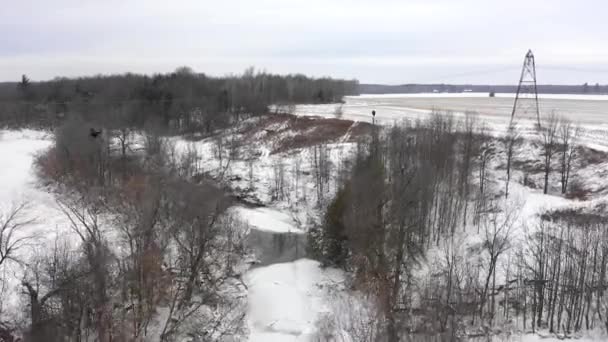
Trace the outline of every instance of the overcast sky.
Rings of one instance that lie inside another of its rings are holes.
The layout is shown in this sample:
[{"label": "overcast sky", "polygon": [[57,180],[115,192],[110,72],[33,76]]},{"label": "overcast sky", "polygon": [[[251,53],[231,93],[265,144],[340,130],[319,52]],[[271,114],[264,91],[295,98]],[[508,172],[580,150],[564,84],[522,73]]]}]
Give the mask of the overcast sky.
[{"label": "overcast sky", "polygon": [[127,72],[150,73],[171,71],[184,64],[197,71],[212,75],[242,72],[248,65],[278,73],[304,73],[309,75],[359,79],[362,83],[475,83],[512,84],[517,82],[523,57],[529,47],[536,54],[538,83],[608,83],[608,3],[604,0],[552,1],[516,0],[414,0],[216,0],[169,1],[165,0],[1,0],[5,3],[0,11],[0,81],[17,80],[23,72],[36,81],[56,77]]}]

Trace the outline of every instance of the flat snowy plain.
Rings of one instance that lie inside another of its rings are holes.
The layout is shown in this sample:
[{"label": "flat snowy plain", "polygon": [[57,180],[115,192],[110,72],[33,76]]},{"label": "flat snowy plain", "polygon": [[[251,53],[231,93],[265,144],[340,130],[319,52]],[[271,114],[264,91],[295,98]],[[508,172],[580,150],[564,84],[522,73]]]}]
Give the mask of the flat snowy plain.
[{"label": "flat snowy plain", "polygon": [[[425,118],[432,110],[445,111],[451,111],[456,116],[461,116],[468,111],[476,112],[481,122],[485,123],[490,131],[499,132],[504,132],[510,121],[515,94],[498,94],[492,98],[486,93],[429,93],[424,94],[396,94],[348,96],[342,106],[343,118],[368,122],[372,121],[371,111],[376,110],[376,119],[378,123],[389,124],[407,119]],[[547,94],[539,96],[539,105],[541,117],[553,112],[574,122],[580,124],[583,129],[582,139],[588,146],[608,151],[608,95],[575,95]],[[336,110],[340,105],[332,104],[322,105],[301,105],[296,107],[296,113],[300,115],[317,115],[327,117],[334,117]],[[532,132],[536,121],[535,114],[522,117],[518,115],[514,120],[523,130]],[[530,103],[530,99],[525,98],[525,109]]]}]

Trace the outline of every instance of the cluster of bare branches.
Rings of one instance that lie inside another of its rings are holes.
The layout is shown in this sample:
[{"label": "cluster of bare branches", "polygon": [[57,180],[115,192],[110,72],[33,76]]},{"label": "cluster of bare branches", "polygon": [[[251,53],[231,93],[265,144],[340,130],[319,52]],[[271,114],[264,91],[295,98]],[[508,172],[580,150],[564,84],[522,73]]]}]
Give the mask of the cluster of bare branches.
[{"label": "cluster of bare branches", "polygon": [[[67,229],[75,239],[68,243],[67,236],[57,240],[53,247],[23,263],[25,270],[21,283],[28,309],[27,326],[24,333],[28,341],[79,341],[94,338],[99,341],[137,341],[152,340],[173,341],[186,337],[219,340],[223,337],[244,335],[244,307],[240,277],[242,256],[245,252],[242,224],[226,212],[231,201],[222,188],[198,177],[199,152],[193,147],[182,154],[155,130],[146,131],[144,153],[123,155],[123,149],[107,150],[107,137],[90,137],[85,134],[79,139],[73,139],[86,125],[81,122],[70,122],[57,131],[55,144],[38,162],[43,169],[51,159],[58,170],[71,171],[62,177],[50,178],[70,191],[59,196],[58,205],[69,223]],[[15,260],[17,249],[23,248],[28,240],[16,232],[31,222],[19,219],[25,206],[20,206],[3,219],[0,260]],[[53,175],[44,169],[42,175]]]},{"label": "cluster of bare branches", "polygon": [[22,202],[7,209],[6,211],[0,212],[0,268],[7,262],[15,262],[20,263],[19,253],[21,249],[25,248],[33,242],[34,236],[32,233],[27,231],[28,227],[36,221],[28,212],[28,202]]},{"label": "cluster of bare branches", "polygon": [[22,266],[27,260],[27,251],[30,247],[35,245],[36,239],[36,235],[30,231],[32,225],[36,220],[29,211],[29,204],[26,201],[0,210],[0,315],[0,341],[10,341],[14,340],[14,334],[16,329],[9,318],[10,313],[4,303],[10,299],[11,291],[9,284],[9,277],[14,274],[13,266]]},{"label": "cluster of bare branches", "polygon": [[570,120],[563,118],[553,112],[543,119],[543,124],[539,130],[539,134],[541,138],[542,148],[544,179],[544,186],[543,190],[546,195],[548,193],[550,184],[550,175],[553,170],[552,161],[557,153],[559,157],[559,167],[561,187],[561,193],[566,194],[570,188],[568,187],[575,154],[581,129],[579,125],[574,125]]},{"label": "cluster of bare branches", "polygon": [[[540,311],[546,311],[548,299],[545,290],[540,290],[546,283],[544,270],[542,277],[529,273],[537,253],[530,249],[517,250],[514,234],[523,229],[518,219],[520,212],[517,199],[508,197],[514,162],[523,139],[514,123],[510,126],[505,137],[498,139],[491,137],[473,113],[467,113],[463,121],[457,121],[448,113],[436,113],[426,120],[395,126],[386,132],[376,132],[370,143],[359,146],[354,163],[327,209],[322,226],[311,231],[309,235],[312,253],[325,264],[341,267],[354,272],[354,288],[376,297],[376,322],[383,322],[381,335],[388,341],[396,341],[411,333],[441,333],[454,338],[468,334],[464,326],[470,325],[484,335],[498,325],[517,325],[512,321],[523,316],[522,322],[530,321],[529,314],[533,315],[534,326],[546,326],[547,320],[539,320]],[[540,135],[543,160],[544,192],[548,190],[555,157],[559,156],[562,191],[566,193],[577,147],[578,128],[570,122],[553,115],[547,117]],[[441,257],[433,257],[432,271],[423,278],[413,276],[418,264],[432,250],[439,250]],[[494,175],[494,168],[503,156],[506,167],[506,180],[503,193]],[[580,323],[582,315],[580,310],[587,310],[581,295],[572,300]],[[581,329],[574,318],[566,330]],[[464,244],[463,236],[472,234],[478,237]]]},{"label": "cluster of bare branches", "polygon": [[522,295],[532,298],[527,300],[529,313],[527,326],[532,329],[547,328],[552,332],[560,332],[568,335],[583,329],[592,329],[597,326],[608,329],[608,313],[605,299],[606,281],[606,261],[608,249],[606,234],[606,219],[603,215],[566,210],[548,213],[540,221],[536,230],[529,232],[524,252],[527,257],[523,262],[523,272],[527,280]]},{"label": "cluster of bare branches", "polygon": [[[352,170],[328,209],[323,228],[311,231],[312,249],[325,263],[344,267],[353,271],[355,276],[355,287],[374,295],[378,304],[378,312],[383,322],[382,329],[388,341],[398,341],[408,329],[413,329],[416,324],[411,313],[418,304],[415,295],[416,281],[412,274],[417,264],[425,255],[425,250],[455,234],[456,228],[466,221],[466,209],[468,202],[478,203],[485,199],[485,170],[493,148],[474,123],[474,116],[470,116],[466,126],[470,129],[463,134],[457,133],[457,124],[452,117],[435,114],[427,121],[404,126],[394,126],[387,134],[374,137],[371,144],[358,150]],[[474,169],[480,170],[480,192],[474,196],[472,174]],[[484,205],[475,204],[475,214],[482,217]]]}]

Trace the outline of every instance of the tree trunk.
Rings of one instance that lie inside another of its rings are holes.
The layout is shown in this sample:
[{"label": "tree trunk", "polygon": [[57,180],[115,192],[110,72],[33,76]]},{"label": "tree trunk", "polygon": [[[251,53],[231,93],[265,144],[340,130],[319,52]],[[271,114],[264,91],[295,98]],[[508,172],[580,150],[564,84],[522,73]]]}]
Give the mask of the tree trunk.
[{"label": "tree trunk", "polygon": [[30,298],[30,311],[31,327],[30,332],[32,341],[35,342],[41,341],[40,342],[46,341],[46,338],[44,328],[42,324],[42,306],[39,300],[38,293],[29,283],[23,281],[22,285],[26,287],[28,294]]},{"label": "tree trunk", "polygon": [[546,194],[548,193],[548,185],[550,169],[550,160],[546,161],[544,177],[544,188],[543,193]]}]

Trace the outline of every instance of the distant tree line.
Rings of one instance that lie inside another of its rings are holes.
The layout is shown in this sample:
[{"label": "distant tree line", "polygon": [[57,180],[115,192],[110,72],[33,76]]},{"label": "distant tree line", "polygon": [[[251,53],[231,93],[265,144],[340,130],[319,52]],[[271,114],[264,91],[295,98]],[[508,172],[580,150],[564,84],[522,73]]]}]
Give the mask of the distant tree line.
[{"label": "distant tree line", "polygon": [[180,132],[191,130],[212,131],[244,116],[267,113],[270,105],[284,105],[300,103],[329,103],[342,101],[343,96],[356,94],[358,86],[357,80],[339,80],[328,78],[313,78],[298,74],[282,76],[263,72],[257,72],[251,67],[242,74],[219,77],[213,77],[198,73],[187,67],[181,67],[171,73],[151,75],[128,74],[74,78],[57,78],[50,81],[34,82],[24,75],[19,83],[0,83],[0,122],[4,125],[20,126],[33,125],[46,127],[55,125],[66,116],[75,113],[81,115],[86,121],[106,125],[142,127],[148,121],[155,121],[165,127]]}]

